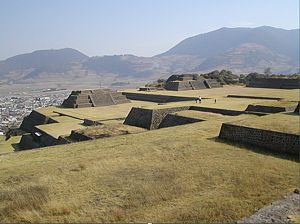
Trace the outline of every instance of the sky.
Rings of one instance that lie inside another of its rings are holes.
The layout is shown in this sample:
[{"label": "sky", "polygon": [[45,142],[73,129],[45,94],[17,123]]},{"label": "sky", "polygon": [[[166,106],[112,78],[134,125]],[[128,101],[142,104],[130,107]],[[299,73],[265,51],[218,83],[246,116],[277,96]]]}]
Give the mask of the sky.
[{"label": "sky", "polygon": [[201,33],[205,33],[223,27],[256,27],[264,25],[287,29],[299,29],[299,0],[0,0],[0,60],[19,54],[42,49],[58,49],[68,47],[76,49],[90,56],[96,56],[122,54],[133,54],[139,56],[152,56],[166,51],[184,39]]}]

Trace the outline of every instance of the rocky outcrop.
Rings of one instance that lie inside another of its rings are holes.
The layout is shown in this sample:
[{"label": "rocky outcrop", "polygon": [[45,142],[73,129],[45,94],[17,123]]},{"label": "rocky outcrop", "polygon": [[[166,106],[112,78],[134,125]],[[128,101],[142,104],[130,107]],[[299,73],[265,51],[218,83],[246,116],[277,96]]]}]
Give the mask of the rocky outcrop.
[{"label": "rocky outcrop", "polygon": [[299,217],[300,212],[300,208],[299,204],[300,200],[299,189],[295,189],[293,194],[291,194],[287,196],[283,199],[276,201],[265,207],[260,209],[251,216],[247,218],[242,219],[244,220],[237,221],[238,224],[247,224],[266,223],[298,223],[300,216]]}]

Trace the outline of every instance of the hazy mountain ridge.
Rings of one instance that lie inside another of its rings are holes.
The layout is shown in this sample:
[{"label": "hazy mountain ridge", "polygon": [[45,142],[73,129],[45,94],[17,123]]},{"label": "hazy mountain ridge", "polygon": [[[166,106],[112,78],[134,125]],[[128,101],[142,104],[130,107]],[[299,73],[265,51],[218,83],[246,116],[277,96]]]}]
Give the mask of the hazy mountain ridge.
[{"label": "hazy mountain ridge", "polygon": [[166,77],[173,73],[190,72],[205,72],[217,69],[229,69],[236,73],[262,72],[266,67],[270,67],[274,73],[293,73],[299,71],[299,29],[293,30],[287,30],[264,26],[255,28],[224,28],[185,39],[169,50],[159,55],[152,57],[140,57],[132,55],[121,55],[94,57],[90,57],[74,49],[68,48],[57,50],[41,50],[26,54],[17,55],[0,62],[0,76],[3,82],[8,81],[19,82],[23,82],[24,80],[37,81],[41,79],[46,80],[55,77],[59,78],[59,80],[88,79],[90,73],[94,78],[105,75],[115,77],[136,79],[140,78],[147,79]]},{"label": "hazy mountain ridge", "polygon": [[191,55],[196,55],[207,58],[208,57],[214,56],[245,43],[255,43],[266,47],[279,54],[283,54],[289,56],[294,61],[299,61],[299,29],[289,30],[265,26],[254,28],[223,28],[210,32],[191,37],[184,40],[166,52],[160,55],[188,54]]}]

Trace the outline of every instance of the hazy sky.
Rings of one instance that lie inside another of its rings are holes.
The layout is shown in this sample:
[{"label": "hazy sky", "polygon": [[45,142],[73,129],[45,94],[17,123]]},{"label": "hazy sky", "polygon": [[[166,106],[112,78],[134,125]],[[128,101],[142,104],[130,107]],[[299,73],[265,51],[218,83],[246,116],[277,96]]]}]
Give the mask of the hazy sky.
[{"label": "hazy sky", "polygon": [[54,49],[68,47],[77,49],[90,56],[118,54],[134,54],[140,56],[151,56],[164,52],[185,38],[223,27],[255,27],[265,25],[289,29],[299,28],[299,0],[0,0],[0,60],[17,54],[30,52],[39,49]]}]

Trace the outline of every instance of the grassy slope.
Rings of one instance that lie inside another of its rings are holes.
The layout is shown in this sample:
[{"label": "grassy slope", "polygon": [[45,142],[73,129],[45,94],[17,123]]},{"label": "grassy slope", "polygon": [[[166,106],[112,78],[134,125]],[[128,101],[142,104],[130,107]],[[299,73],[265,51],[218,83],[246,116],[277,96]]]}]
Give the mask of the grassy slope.
[{"label": "grassy slope", "polygon": [[148,130],[141,128],[133,126],[125,125],[118,123],[115,124],[108,124],[97,126],[92,126],[84,129],[78,130],[78,132],[88,136],[91,137],[101,138],[102,137],[110,137],[127,134],[134,134],[146,131]]},{"label": "grassy slope", "polygon": [[7,141],[5,141],[5,137],[4,136],[0,136],[0,155],[3,154],[10,153],[14,151],[15,150],[13,146],[15,144],[19,143],[21,138],[21,136],[16,136],[12,137]]},{"label": "grassy slope", "polygon": [[260,129],[271,130],[295,134],[300,134],[300,129],[299,125],[300,121],[300,117],[298,115],[290,113],[285,114],[279,113],[277,114],[273,114],[265,116],[259,117],[254,117],[250,119],[247,119],[236,122],[235,123],[250,127],[258,128]]},{"label": "grassy slope", "polygon": [[[113,221],[170,221],[233,221],[252,214],[255,210],[281,197],[297,186],[299,175],[299,164],[294,161],[256,152],[243,147],[222,143],[215,139],[219,132],[221,121],[214,120],[203,122],[129,135],[53,147],[40,150],[25,151],[0,157],[1,161],[0,166],[0,221],[41,221],[45,222],[64,221],[78,222]],[[247,117],[246,114],[241,117],[224,117],[223,121],[230,121]]]}]

